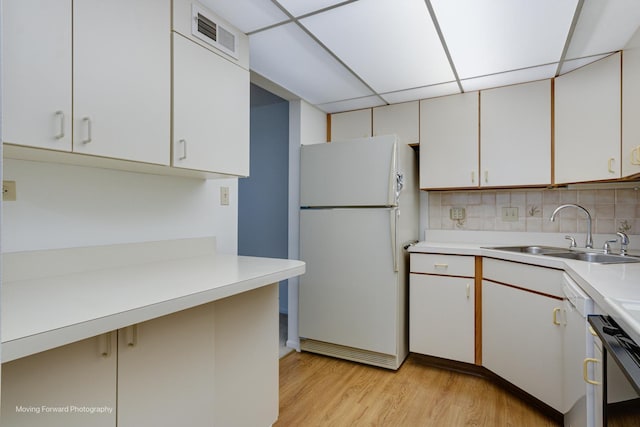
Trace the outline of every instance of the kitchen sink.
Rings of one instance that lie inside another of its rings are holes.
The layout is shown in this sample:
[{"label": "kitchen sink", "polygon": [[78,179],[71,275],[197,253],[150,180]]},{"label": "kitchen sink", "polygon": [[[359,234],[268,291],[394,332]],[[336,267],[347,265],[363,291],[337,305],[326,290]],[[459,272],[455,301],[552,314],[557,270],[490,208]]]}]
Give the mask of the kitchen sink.
[{"label": "kitchen sink", "polygon": [[488,249],[500,250],[519,253],[541,255],[583,261],[593,263],[607,264],[622,263],[633,263],[640,262],[640,258],[636,257],[611,254],[606,254],[599,252],[587,252],[572,250],[565,248],[545,246],[527,245],[521,246],[512,246],[490,247],[485,247]]}]

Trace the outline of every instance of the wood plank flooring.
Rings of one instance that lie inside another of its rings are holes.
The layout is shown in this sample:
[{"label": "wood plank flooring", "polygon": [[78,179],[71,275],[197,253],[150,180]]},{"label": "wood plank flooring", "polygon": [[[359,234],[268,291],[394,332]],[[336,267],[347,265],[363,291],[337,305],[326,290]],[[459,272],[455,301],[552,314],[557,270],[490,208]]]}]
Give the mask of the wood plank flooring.
[{"label": "wood plank flooring", "polygon": [[504,426],[559,426],[556,422],[546,417],[518,399],[482,378],[427,366],[417,357],[410,356],[397,372],[308,353],[293,352],[280,360],[280,415],[275,427],[303,426],[307,427],[376,426],[428,427],[487,426],[495,427]]}]

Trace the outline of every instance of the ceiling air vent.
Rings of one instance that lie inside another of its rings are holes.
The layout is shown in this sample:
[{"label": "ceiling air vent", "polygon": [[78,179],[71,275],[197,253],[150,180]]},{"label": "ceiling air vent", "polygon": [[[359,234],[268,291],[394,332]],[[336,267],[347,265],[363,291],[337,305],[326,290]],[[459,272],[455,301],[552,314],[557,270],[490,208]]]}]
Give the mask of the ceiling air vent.
[{"label": "ceiling air vent", "polygon": [[237,39],[235,32],[218,23],[218,18],[214,16],[194,3],[192,6],[192,34],[208,44],[238,60],[238,54],[237,50],[238,46]]}]

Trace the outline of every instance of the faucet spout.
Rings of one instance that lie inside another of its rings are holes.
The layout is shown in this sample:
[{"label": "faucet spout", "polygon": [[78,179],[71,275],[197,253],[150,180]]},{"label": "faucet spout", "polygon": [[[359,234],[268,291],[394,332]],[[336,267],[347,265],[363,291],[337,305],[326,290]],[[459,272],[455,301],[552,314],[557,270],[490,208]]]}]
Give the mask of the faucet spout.
[{"label": "faucet spout", "polygon": [[585,247],[588,248],[593,248],[592,229],[592,219],[590,213],[583,207],[579,205],[575,204],[564,204],[559,206],[554,210],[549,219],[553,222],[558,212],[565,208],[572,207],[580,210],[586,214],[587,218],[587,231]]}]

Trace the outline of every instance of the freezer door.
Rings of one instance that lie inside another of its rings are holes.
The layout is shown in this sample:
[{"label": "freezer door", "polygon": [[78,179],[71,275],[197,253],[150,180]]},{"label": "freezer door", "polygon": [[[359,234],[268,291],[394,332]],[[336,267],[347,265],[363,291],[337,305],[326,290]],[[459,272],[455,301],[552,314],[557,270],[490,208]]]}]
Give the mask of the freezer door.
[{"label": "freezer door", "polygon": [[392,206],[397,204],[395,200],[397,163],[397,145],[395,136],[383,136],[379,137],[302,146],[300,169],[301,177],[300,188],[301,206]]},{"label": "freezer door", "polygon": [[395,209],[362,209],[336,209],[302,210],[300,225],[300,256],[306,263],[306,274],[300,277],[299,306],[299,332],[301,337],[387,354],[395,355],[397,351],[399,303],[399,280],[394,268],[392,245],[392,232]]}]

